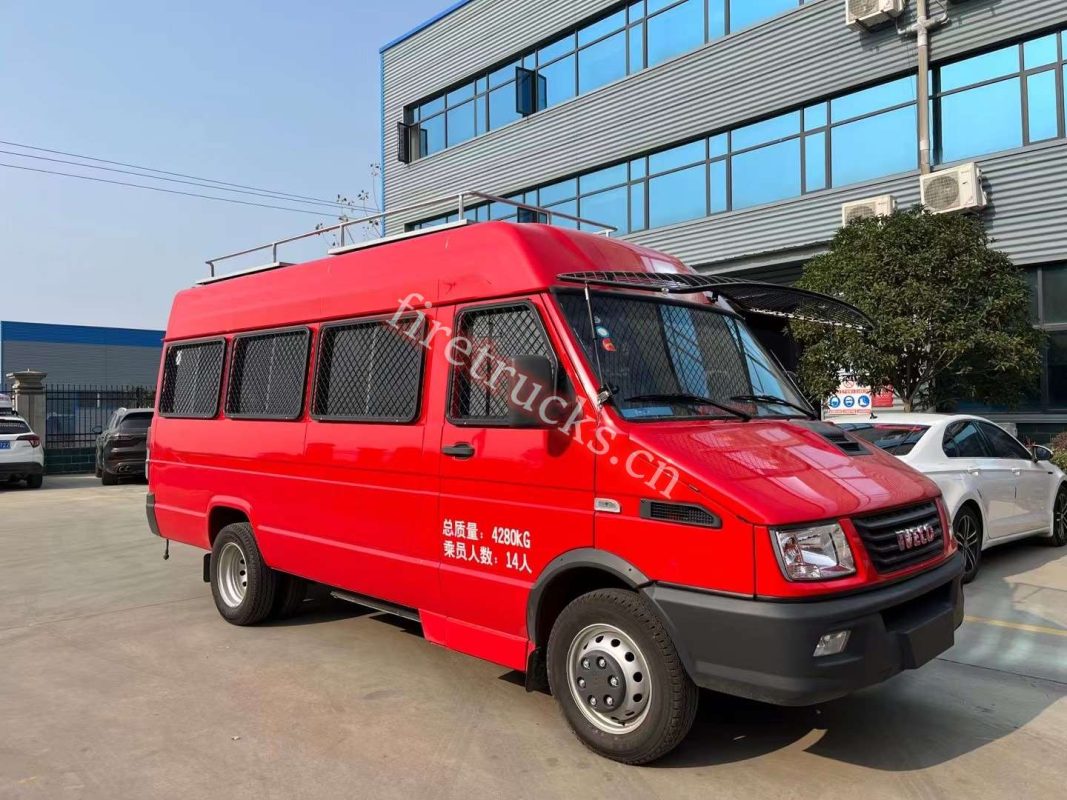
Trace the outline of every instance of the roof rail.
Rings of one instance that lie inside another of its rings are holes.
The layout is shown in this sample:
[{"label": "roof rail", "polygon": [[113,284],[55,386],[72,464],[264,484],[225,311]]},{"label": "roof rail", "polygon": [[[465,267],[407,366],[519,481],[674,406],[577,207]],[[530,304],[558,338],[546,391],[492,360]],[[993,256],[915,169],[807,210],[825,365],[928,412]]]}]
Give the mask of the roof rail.
[{"label": "roof rail", "polygon": [[[330,254],[340,254],[351,249],[346,243],[346,237],[349,227],[371,223],[383,223],[388,217],[420,210],[445,206],[451,204],[456,208],[458,220],[464,220],[470,207],[481,202],[498,203],[517,208],[521,222],[546,222],[550,224],[559,219],[599,228],[599,233],[609,236],[618,230],[615,226],[550,209],[477,191],[465,191],[455,195],[451,195],[387,210],[356,219],[347,220],[335,225],[310,231],[211,259],[206,262],[209,267],[210,278],[216,278],[217,265],[225,261],[258,252],[270,250],[271,260],[267,265],[242,271],[236,274],[247,274],[269,269],[283,268],[291,265],[280,260],[278,256],[279,248],[288,244],[329,233],[337,233],[339,240],[338,245],[330,250]],[[424,229],[427,233],[451,226],[447,224]],[[522,212],[526,212],[533,218],[522,220]]]}]

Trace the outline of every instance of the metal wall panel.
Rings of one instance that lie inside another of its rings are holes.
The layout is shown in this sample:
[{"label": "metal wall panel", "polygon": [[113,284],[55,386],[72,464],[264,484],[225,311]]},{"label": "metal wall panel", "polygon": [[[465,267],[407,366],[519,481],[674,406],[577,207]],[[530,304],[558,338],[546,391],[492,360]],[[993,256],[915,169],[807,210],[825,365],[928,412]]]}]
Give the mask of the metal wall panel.
[{"label": "metal wall panel", "polygon": [[[510,0],[476,0],[385,53],[384,175],[388,205],[394,207],[472,188],[506,194],[691,137],[732,126],[915,69],[915,41],[899,36],[892,25],[870,33],[858,33],[844,27],[843,0],[819,0],[536,115],[406,166],[396,162],[396,122],[402,118],[404,105],[536,42],[608,3],[548,1],[530,6]],[[973,0],[949,5],[954,23],[934,35],[934,59],[943,59],[1067,22],[1067,4],[1060,0]],[[389,233],[398,232],[405,221],[434,215],[425,211],[390,221]]]},{"label": "metal wall panel", "polygon": [[162,348],[137,347],[113,345],[90,345],[4,340],[1,364],[4,374],[19,370],[34,369],[47,372],[46,384],[74,383],[78,384],[155,386],[162,352]]}]

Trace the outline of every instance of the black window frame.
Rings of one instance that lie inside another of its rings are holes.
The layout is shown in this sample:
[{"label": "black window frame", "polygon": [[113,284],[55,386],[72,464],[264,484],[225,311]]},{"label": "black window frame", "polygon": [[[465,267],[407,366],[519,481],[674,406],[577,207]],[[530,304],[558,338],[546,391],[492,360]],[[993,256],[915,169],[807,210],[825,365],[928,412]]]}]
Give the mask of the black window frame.
[{"label": "black window frame", "polygon": [[[517,298],[509,300],[496,302],[467,305],[456,308],[453,324],[453,339],[461,336],[463,317],[469,313],[524,307],[530,310],[544,338],[552,358],[554,381],[557,387],[561,385],[561,377],[563,370],[563,364],[551,337],[539,308],[530,298]],[[445,399],[445,419],[455,427],[517,430],[525,428],[509,424],[506,419],[492,418],[457,418],[451,413],[456,385],[457,367],[450,363]]]},{"label": "black window frame", "polygon": [[[205,420],[216,419],[221,413],[223,404],[221,398],[223,389],[228,379],[227,363],[231,349],[225,336],[212,336],[167,342],[164,350],[163,363],[161,371],[159,392],[155,410],[158,415],[164,418],[185,419],[201,419]],[[172,349],[205,344],[220,343],[222,347],[218,383],[214,396],[215,401],[213,411],[209,414],[190,414],[162,411],[162,405],[164,394],[163,390],[166,378],[166,370]]]},{"label": "black window frame", "polygon": [[[1033,455],[1010,433],[994,423],[987,420],[976,420],[977,427],[986,445],[988,453],[987,458],[1003,461],[1033,461]],[[1009,438],[1025,455],[1005,456],[996,454],[996,445],[992,439],[986,431],[986,427],[991,427],[996,429]]]},{"label": "black window frame", "polygon": [[[414,341],[420,352],[417,386],[418,390],[413,416],[407,419],[327,414],[316,413],[316,408],[319,394],[323,347],[323,339],[326,332],[334,328],[341,328],[369,324],[389,324],[395,315],[377,315],[369,317],[357,317],[320,324],[316,340],[312,389],[308,406],[310,418],[318,422],[333,424],[350,424],[410,426],[416,424],[421,419],[424,406],[423,400],[426,390],[425,379],[428,347],[423,346],[421,338]],[[415,314],[408,314],[396,321],[398,326],[417,321],[419,325],[419,333],[425,335],[426,329],[426,318]]]},{"label": "black window frame", "polygon": [[[233,336],[230,341],[229,356],[226,366],[225,398],[222,404],[224,415],[227,419],[261,421],[298,421],[303,417],[307,402],[307,387],[310,364],[311,328],[305,325],[242,332]],[[268,336],[285,334],[295,332],[304,332],[304,360],[301,385],[301,399],[298,411],[292,416],[234,413],[229,408],[234,376],[235,360],[239,340],[260,338]]]}]

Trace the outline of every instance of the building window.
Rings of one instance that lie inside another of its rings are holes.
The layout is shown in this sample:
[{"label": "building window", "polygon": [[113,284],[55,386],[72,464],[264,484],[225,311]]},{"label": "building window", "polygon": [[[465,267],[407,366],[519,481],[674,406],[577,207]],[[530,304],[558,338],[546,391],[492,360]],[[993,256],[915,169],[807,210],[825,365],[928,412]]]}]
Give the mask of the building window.
[{"label": "building window", "polygon": [[935,108],[938,161],[943,163],[961,160],[1019,147],[1063,136],[1063,122],[1061,113],[1064,79],[1063,36],[1050,34],[944,65],[934,72]]}]

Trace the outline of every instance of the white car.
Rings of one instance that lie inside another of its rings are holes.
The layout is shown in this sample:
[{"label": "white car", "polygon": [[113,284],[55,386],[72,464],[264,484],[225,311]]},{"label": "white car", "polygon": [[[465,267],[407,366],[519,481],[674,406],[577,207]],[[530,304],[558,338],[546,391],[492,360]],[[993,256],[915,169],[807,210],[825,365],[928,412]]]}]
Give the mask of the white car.
[{"label": "white car", "polygon": [[1030,536],[1050,537],[1056,546],[1067,545],[1067,476],[1051,462],[1052,452],[1044,447],[1027,448],[1006,431],[990,421],[975,416],[907,413],[880,413],[870,419],[830,420],[850,433],[889,452],[932,479],[941,489],[955,536],[965,557],[964,582],[973,580],[978,571],[983,550],[1002,543]]},{"label": "white car", "polygon": [[40,488],[43,482],[44,464],[44,456],[40,438],[21,417],[13,415],[1,415],[0,420],[0,483],[4,483],[25,480],[28,488]]}]

